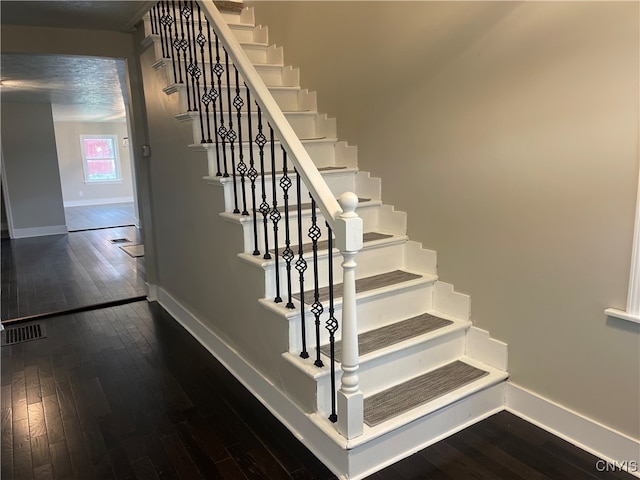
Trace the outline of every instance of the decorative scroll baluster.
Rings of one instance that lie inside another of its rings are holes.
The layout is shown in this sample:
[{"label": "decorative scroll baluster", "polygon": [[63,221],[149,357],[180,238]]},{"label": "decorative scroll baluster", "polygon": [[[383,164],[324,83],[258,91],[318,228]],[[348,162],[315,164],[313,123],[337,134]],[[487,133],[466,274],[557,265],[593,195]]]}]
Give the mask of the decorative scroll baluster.
[{"label": "decorative scroll baluster", "polygon": [[240,94],[240,90],[239,75],[237,70],[234,65],[236,88],[236,95],[234,99],[233,104],[236,109],[237,113],[238,137],[238,154],[239,162],[238,160],[237,170],[240,175],[243,211],[242,209],[242,215],[249,215],[247,208],[245,176],[247,172],[247,167],[244,161],[244,155],[242,141],[242,133],[241,110],[244,105],[244,102]]},{"label": "decorative scroll baluster", "polygon": [[167,44],[166,48],[168,56],[170,55],[172,63],[174,79],[174,82],[177,83],[176,63],[174,51],[172,47],[173,29],[175,25],[176,30],[177,28],[175,17],[171,17],[171,6],[168,0],[164,2],[166,5],[167,16],[168,30],[168,36],[166,40]]},{"label": "decorative scroll baluster", "polygon": [[283,158],[283,175],[280,181],[280,186],[284,193],[285,230],[285,247],[282,256],[286,263],[287,289],[287,302],[286,307],[290,309],[295,308],[292,299],[291,263],[294,257],[294,253],[291,248],[290,231],[289,206],[289,197],[288,192],[292,185],[291,180],[288,175],[287,154],[283,147],[281,146]]},{"label": "decorative scroll baluster", "polygon": [[[206,120],[206,128],[207,132],[206,139],[203,131],[203,137],[201,143],[212,143],[209,113],[209,104],[211,103],[212,99],[211,93],[207,89],[207,71],[206,66],[205,51],[204,47],[207,42],[207,38],[203,33],[203,26],[202,15],[200,5],[196,3],[198,13],[199,31],[196,41],[200,47],[200,55],[202,63],[203,92],[201,98],[201,102],[205,108],[204,116]],[[202,117],[202,108],[201,110],[201,119]],[[211,82],[213,82],[213,78],[211,78]]]},{"label": "decorative scroll baluster", "polygon": [[328,223],[326,223],[328,234],[328,269],[329,283],[328,287],[329,291],[329,317],[326,322],[326,328],[329,333],[330,355],[330,363],[331,373],[330,377],[331,385],[331,413],[328,418],[333,423],[337,422],[336,403],[335,355],[335,333],[338,327],[338,323],[334,315],[334,293],[333,270],[333,233]]},{"label": "decorative scroll baluster", "polygon": [[[193,52],[195,48],[192,34],[190,30],[190,20],[192,13],[191,2],[185,1],[181,12],[186,22],[187,35],[188,39],[187,43],[189,56],[189,63],[186,69],[191,78],[191,82],[192,103],[188,110],[193,111],[198,111],[196,99],[199,95],[196,89],[195,77],[196,69],[193,58]],[[189,85],[189,81],[187,81],[187,86]],[[187,98],[189,103],[189,94]]]},{"label": "decorative scroll baluster", "polygon": [[229,118],[227,134],[227,138],[230,147],[232,174],[233,183],[234,207],[233,213],[237,214],[241,213],[238,207],[238,198],[236,176],[235,153],[235,140],[237,139],[237,135],[234,130],[233,123],[231,92],[230,76],[229,61],[227,52],[223,49],[225,56],[226,84],[227,97],[228,115]]},{"label": "decorative scroll baluster", "polygon": [[160,21],[161,27],[160,32],[160,39],[162,55],[163,58],[167,58],[168,56],[166,52],[167,27],[168,22],[167,17],[167,13],[165,9],[165,2],[160,2],[161,8],[161,14]]},{"label": "decorative scroll baluster", "polygon": [[[183,44],[184,34],[182,40],[179,36],[179,34],[177,22],[180,21],[181,28],[183,28],[181,20],[180,13],[176,13],[176,2],[172,1],[173,16],[175,25],[175,37],[172,43],[172,58],[173,56],[173,50],[175,50],[177,59],[178,75],[176,82],[182,84],[184,83],[182,73],[182,65],[180,61],[180,55],[181,49],[184,53]],[[174,79],[176,72],[174,67]]]},{"label": "decorative scroll baluster", "polygon": [[272,259],[269,250],[267,216],[271,210],[266,200],[266,188],[264,164],[264,147],[267,142],[265,135],[263,134],[262,115],[261,107],[257,106],[258,120],[258,133],[255,142],[259,146],[260,170],[262,194],[262,201],[259,207],[260,212],[263,216],[264,241],[265,243],[264,250],[265,252],[263,256],[264,259]]},{"label": "decorative scroll baluster", "polygon": [[252,254],[256,256],[260,254],[258,247],[258,232],[257,219],[256,196],[256,180],[258,176],[258,173],[255,168],[254,155],[254,151],[252,143],[253,136],[252,127],[251,102],[251,97],[249,88],[245,86],[246,87],[247,103],[248,133],[249,140],[248,144],[250,160],[248,173],[248,177],[251,183],[251,189],[253,224],[254,250]]},{"label": "decorative scroll baluster", "polygon": [[195,15],[193,9],[193,3],[190,1],[189,11],[189,15],[187,19],[187,29],[190,40],[190,58],[191,62],[187,70],[192,79],[191,81],[193,89],[193,110],[199,112],[199,118],[201,137],[201,143],[206,143],[204,124],[203,112],[201,108],[199,108],[200,98],[200,78],[202,71],[199,66],[198,61],[197,48],[196,44],[199,44],[199,40],[195,32]]},{"label": "decorative scroll baluster", "polygon": [[[218,129],[217,104],[216,100],[220,96],[214,85],[215,70],[213,62],[212,49],[212,31],[208,18],[207,20],[207,37],[209,60],[210,66],[211,88],[208,95],[211,97],[212,113],[214,121],[214,134],[216,149],[215,148],[216,156],[216,165],[217,169],[216,176],[222,176],[220,162],[221,157],[220,150],[219,137],[217,133]],[[214,37],[215,33],[213,33]],[[217,42],[217,35],[216,40]]]},{"label": "decorative scroll baluster", "polygon": [[182,78],[182,73],[180,69],[180,83],[184,83],[186,86],[187,99],[188,107],[188,111],[191,111],[190,104],[190,89],[188,79],[186,79],[187,57],[187,50],[189,47],[189,43],[185,37],[184,30],[184,23],[182,20],[183,13],[179,1],[179,17],[175,20],[180,22],[180,31],[181,37],[179,41],[177,46],[182,52],[182,64],[185,70],[185,82]]},{"label": "decorative scroll baluster", "polygon": [[272,200],[273,206],[271,211],[270,218],[273,224],[274,238],[275,275],[276,291],[276,295],[274,299],[274,303],[281,303],[282,299],[280,295],[280,287],[279,254],[278,250],[279,246],[278,241],[278,224],[281,218],[277,203],[277,187],[275,150],[273,129],[269,125],[270,133],[271,170],[272,184]]},{"label": "decorative scroll baluster", "polygon": [[321,236],[321,231],[317,224],[316,207],[316,203],[312,196],[311,199],[311,220],[312,224],[308,234],[312,241],[314,280],[314,303],[312,304],[311,311],[315,317],[316,349],[316,359],[313,364],[320,368],[324,365],[320,356],[320,317],[324,310],[323,306],[319,299],[319,282],[318,259],[318,241]]},{"label": "decorative scroll baluster", "polygon": [[299,274],[299,281],[300,301],[301,305],[300,309],[301,323],[302,347],[300,357],[307,359],[309,356],[306,344],[306,330],[305,305],[304,274],[308,267],[304,255],[302,228],[302,213],[301,178],[296,169],[294,167],[294,171],[296,175],[296,189],[298,206],[297,211],[298,248],[298,259],[296,260],[295,267]]},{"label": "decorative scroll baluster", "polygon": [[220,121],[216,131],[221,141],[221,148],[223,159],[223,164],[224,172],[223,177],[228,177],[226,142],[227,132],[225,127],[223,110],[222,79],[222,75],[224,72],[224,68],[220,63],[219,40],[214,31],[215,38],[216,62],[213,71],[217,77],[218,92]]}]

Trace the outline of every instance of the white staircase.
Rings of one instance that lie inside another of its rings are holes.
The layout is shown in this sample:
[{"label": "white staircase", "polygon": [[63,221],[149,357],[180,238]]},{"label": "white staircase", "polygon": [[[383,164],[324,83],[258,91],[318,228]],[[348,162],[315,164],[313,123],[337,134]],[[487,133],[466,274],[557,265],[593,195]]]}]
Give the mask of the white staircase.
[{"label": "white staircase", "polygon": [[[284,370],[292,376],[286,394],[302,415],[289,419],[264,397],[263,401],[341,478],[362,478],[503,408],[506,373],[506,346],[470,324],[470,297],[454,291],[452,286],[438,280],[436,253],[406,238],[406,215],[381,201],[381,181],[358,169],[356,148],[338,140],[335,120],[317,112],[316,94],[300,88],[298,70],[284,65],[283,49],[268,44],[268,28],[254,25],[253,10],[247,7],[240,12],[221,12],[336,198],[344,192],[355,192],[360,199],[356,212],[363,220],[365,243],[356,258],[358,331],[360,335],[360,388],[364,396],[364,430],[361,436],[346,440],[328,418],[331,411],[332,394],[327,330],[321,324],[322,368],[313,364],[316,358],[314,320],[310,307],[312,293],[305,294],[306,342],[309,358],[302,358],[301,310],[286,308],[287,300],[276,304],[275,261],[251,254],[255,248],[252,216],[234,213],[234,176],[219,177],[215,143],[201,143],[201,126],[198,112],[188,112],[186,85],[174,82],[174,62],[163,57],[157,36],[151,33],[148,18],[145,23],[148,44],[153,40],[157,60],[154,67],[167,73],[166,94],[178,96],[182,113],[175,118],[182,122],[192,122],[194,138],[191,150],[207,153],[209,174],[203,180],[219,189],[225,200],[225,210],[219,214],[242,231],[243,243],[232,246],[239,259],[264,277],[264,297],[253,299],[264,307],[265,315],[274,315],[288,324],[288,350],[280,352]],[[320,287],[327,287],[327,258],[332,255],[335,285],[342,283],[341,255],[335,248],[330,253],[324,243],[318,248]],[[311,207],[300,205],[304,233],[310,225]],[[282,178],[282,151],[276,141],[276,179]],[[280,291],[286,292],[285,263],[279,262]],[[342,301],[338,285],[335,301],[336,319],[342,318]],[[340,344],[336,344],[336,382],[341,381]],[[273,170],[268,163],[265,192],[269,197]],[[297,273],[293,278],[293,293],[298,305],[300,293]],[[298,231],[291,231],[291,248],[298,254]],[[310,271],[305,272],[305,288],[311,288],[313,281]],[[248,139],[242,145],[245,160],[250,156]],[[269,229],[269,247],[274,250],[273,231]],[[259,180],[256,184],[257,199],[263,194]],[[257,249],[264,252],[264,240],[260,237]],[[310,241],[303,232],[302,243],[308,247]],[[247,133],[248,123],[244,115],[242,129]],[[240,189],[240,176],[235,176],[236,188]],[[302,198],[310,198],[303,184]],[[223,74],[223,92],[228,87]],[[294,215],[298,207],[291,199]],[[300,425],[300,418],[306,418],[307,424]],[[235,80],[231,78],[231,87],[235,92]],[[335,337],[341,339],[341,327]]]}]

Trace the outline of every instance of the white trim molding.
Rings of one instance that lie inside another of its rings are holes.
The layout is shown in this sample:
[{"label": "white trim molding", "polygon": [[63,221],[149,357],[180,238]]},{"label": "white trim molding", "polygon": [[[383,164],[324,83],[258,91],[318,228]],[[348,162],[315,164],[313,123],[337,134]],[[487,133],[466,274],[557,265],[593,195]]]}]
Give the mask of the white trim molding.
[{"label": "white trim molding", "polygon": [[621,468],[640,479],[640,440],[628,436],[568,408],[508,381],[506,393],[506,410],[543,429],[602,459],[602,466],[594,464],[594,468]]},{"label": "white trim molding", "polygon": [[98,198],[96,199],[74,200],[67,200],[63,202],[64,208],[82,206],[87,206],[109,204],[130,203],[134,202],[134,196],[128,196],[126,197]]},{"label": "white trim molding", "polygon": [[66,225],[57,225],[55,226],[38,227],[26,228],[14,228],[12,238],[18,239],[19,238],[24,238],[41,236],[56,235],[67,234],[68,230]]},{"label": "white trim molding", "polygon": [[639,176],[635,220],[634,234],[631,258],[630,275],[627,300],[626,311],[610,308],[605,310],[606,315],[637,323],[640,323],[640,173]]}]

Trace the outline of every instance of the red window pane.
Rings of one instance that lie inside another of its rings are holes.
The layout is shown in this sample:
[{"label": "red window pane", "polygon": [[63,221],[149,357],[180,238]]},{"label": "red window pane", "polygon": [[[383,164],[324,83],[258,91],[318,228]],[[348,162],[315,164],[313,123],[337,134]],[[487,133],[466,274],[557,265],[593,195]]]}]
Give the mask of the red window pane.
[{"label": "red window pane", "polygon": [[112,139],[84,139],[85,154],[87,159],[115,158],[114,149],[114,143]]}]

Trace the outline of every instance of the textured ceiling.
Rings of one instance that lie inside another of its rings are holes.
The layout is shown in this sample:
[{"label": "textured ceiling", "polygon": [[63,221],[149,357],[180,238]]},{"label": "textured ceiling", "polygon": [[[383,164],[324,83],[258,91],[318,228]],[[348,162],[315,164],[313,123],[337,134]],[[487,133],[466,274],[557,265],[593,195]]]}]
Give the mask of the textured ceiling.
[{"label": "textured ceiling", "polygon": [[144,9],[151,2],[143,1],[123,1],[119,0],[103,1],[79,1],[69,0],[47,1],[17,1],[1,0],[0,9],[2,24],[42,26],[65,28],[77,28],[122,31],[131,19]]},{"label": "textured ceiling", "polygon": [[[128,103],[126,83],[125,65],[123,60],[74,56],[2,54],[0,61],[1,96],[3,102],[52,103],[54,119],[58,121],[122,121],[125,117],[125,103]],[[0,0],[0,18],[3,24],[120,31],[134,18],[138,18],[143,10],[151,2],[114,0],[108,1],[18,1]]]},{"label": "textured ceiling", "polygon": [[128,101],[127,95],[125,65],[124,61],[119,59],[72,56],[1,54],[1,85],[0,90],[3,102],[26,103],[51,103],[54,107],[54,119],[58,121],[122,121],[125,117],[125,105]]}]

